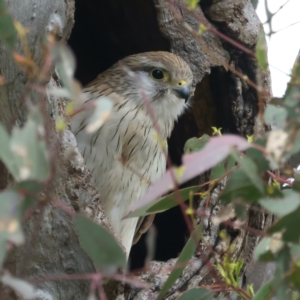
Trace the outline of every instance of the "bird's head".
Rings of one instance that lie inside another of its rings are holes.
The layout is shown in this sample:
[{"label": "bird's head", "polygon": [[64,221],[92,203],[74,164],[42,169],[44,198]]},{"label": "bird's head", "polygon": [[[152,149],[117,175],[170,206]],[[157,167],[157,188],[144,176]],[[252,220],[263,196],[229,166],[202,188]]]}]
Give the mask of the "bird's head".
[{"label": "bird's head", "polygon": [[145,106],[145,100],[150,103],[156,118],[160,120],[163,119],[168,122],[174,122],[186,107],[191,94],[191,86],[193,78],[192,72],[188,64],[181,58],[174,54],[167,52],[157,51],[159,52],[147,52],[129,56],[120,61],[110,69],[112,76],[122,78],[122,85],[114,87],[125,99],[134,99],[136,105]]}]

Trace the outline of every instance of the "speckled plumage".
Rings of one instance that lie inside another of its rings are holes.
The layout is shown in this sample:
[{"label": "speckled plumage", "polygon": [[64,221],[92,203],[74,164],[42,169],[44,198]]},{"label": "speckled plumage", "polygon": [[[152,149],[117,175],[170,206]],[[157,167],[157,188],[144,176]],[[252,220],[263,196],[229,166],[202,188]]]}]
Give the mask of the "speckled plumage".
[{"label": "speckled plumage", "polygon": [[[161,137],[164,141],[169,137],[175,120],[183,111],[186,105],[184,100],[180,98],[173,88],[178,88],[178,82],[184,80],[185,86],[190,86],[192,79],[192,73],[189,67],[182,59],[175,55],[167,52],[148,52],[127,57],[114,65],[85,87],[84,92],[87,101],[91,101],[105,95],[114,100],[114,108],[109,118],[100,129],[89,136],[84,129],[91,111],[85,111],[72,118],[72,129],[76,135],[78,146],[84,157],[87,166],[92,173],[106,212],[113,227],[121,239],[128,255],[131,247],[138,220],[138,218],[121,220],[147,189],[150,183],[160,178],[165,171],[166,159],[161,144],[155,136],[155,131],[153,127],[153,122],[144,103],[144,98],[149,100],[159,127]],[[169,80],[165,82],[157,82],[148,74],[157,67],[169,73]]]}]

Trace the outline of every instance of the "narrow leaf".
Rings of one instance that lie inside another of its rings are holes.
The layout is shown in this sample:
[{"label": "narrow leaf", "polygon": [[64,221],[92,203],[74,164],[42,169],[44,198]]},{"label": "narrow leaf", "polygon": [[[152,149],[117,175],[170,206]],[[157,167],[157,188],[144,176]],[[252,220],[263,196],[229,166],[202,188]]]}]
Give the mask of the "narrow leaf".
[{"label": "narrow leaf", "polygon": [[[46,179],[49,172],[49,168],[48,153],[46,149],[46,144],[44,140],[39,137],[39,133],[45,129],[41,125],[37,125],[33,120],[29,119],[23,128],[14,128],[12,134],[10,142],[10,147],[14,157],[14,164],[18,165],[18,170],[17,174],[12,174],[17,181],[31,180],[35,180],[42,181]],[[12,163],[5,161],[3,162],[8,166]]]},{"label": "narrow leaf", "polygon": [[284,126],[288,113],[286,109],[287,108],[275,106],[276,105],[270,105],[270,104],[266,107],[265,111],[264,116],[266,124],[273,126],[274,126],[277,128],[281,128]]},{"label": "narrow leaf", "polygon": [[209,300],[213,299],[213,293],[210,291],[206,289],[199,288],[194,288],[192,289],[191,289],[182,294],[178,299],[179,300]]},{"label": "narrow leaf", "polygon": [[86,132],[89,134],[94,132],[100,128],[110,115],[111,111],[113,107],[113,103],[112,100],[107,97],[103,97],[103,96],[93,102],[94,105],[96,106],[94,111],[92,115],[89,120],[88,125],[86,128]]},{"label": "narrow leaf", "polygon": [[5,191],[0,194],[0,265],[1,267],[6,254],[7,242],[11,240],[14,244],[19,245],[24,242],[24,238],[23,234],[19,220],[19,209],[22,199],[22,197],[16,193],[12,191]]},{"label": "narrow leaf", "polygon": [[69,92],[72,100],[76,101],[81,104],[81,95],[82,91],[80,86],[78,82],[74,80],[75,62],[75,58],[70,48],[62,44],[57,44],[54,49],[52,53],[54,61],[55,61],[57,70],[65,89],[67,89]]},{"label": "narrow leaf", "polygon": [[282,230],[282,239],[285,241],[290,242],[299,243],[300,239],[300,232],[294,229],[299,227],[300,213],[300,208],[298,208],[298,209],[287,215],[286,215],[278,220],[268,231],[270,233],[281,232]]},{"label": "narrow leaf", "polygon": [[113,236],[103,227],[100,226],[88,219],[80,215],[75,215],[75,225],[77,229],[79,235],[79,239],[82,246],[88,255],[90,256],[94,263],[96,268],[100,268],[100,270],[104,272],[107,271],[111,272],[112,270],[116,271],[117,267],[125,267],[126,263],[126,259],[125,254],[120,246]]},{"label": "narrow leaf", "polygon": [[18,173],[18,169],[14,159],[13,154],[10,149],[9,144],[10,146],[10,137],[9,135],[2,125],[0,123],[0,158],[7,168],[11,174],[15,177]]},{"label": "narrow leaf", "polygon": [[[229,178],[225,188],[219,199],[227,202],[231,202],[237,199],[242,199],[248,202],[252,203],[267,195],[266,194],[266,191],[262,192],[250,181],[244,170],[240,169],[234,169]],[[257,180],[262,180],[259,176]]]},{"label": "narrow leaf", "polygon": [[193,187],[189,187],[181,190],[177,192],[172,193],[164,197],[160,198],[160,199],[129,213],[126,217],[127,218],[142,216],[144,216],[155,213],[159,213],[165,211],[178,205],[180,204],[178,202],[180,198],[184,201],[189,199],[190,192],[194,193],[199,191],[199,186],[195,186]]},{"label": "narrow leaf", "polygon": [[17,33],[13,23],[13,20],[10,14],[7,12],[6,7],[6,1],[4,0],[0,0],[0,38],[4,43],[9,50],[12,51],[16,42],[17,38]]},{"label": "narrow leaf", "polygon": [[270,212],[280,217],[282,217],[294,211],[299,208],[300,204],[300,201],[299,194],[294,192],[290,190],[286,191],[285,190],[284,196],[285,194],[285,198],[281,199],[264,199],[259,201],[260,204],[264,207]]},{"label": "narrow leaf", "polygon": [[259,67],[263,70],[266,70],[268,65],[267,54],[267,49],[265,35],[264,30],[262,25],[260,28],[257,44],[256,47],[256,56]]},{"label": "narrow leaf", "polygon": [[186,141],[184,148],[184,153],[190,153],[195,152],[200,150],[206,145],[210,138],[211,137],[205,134],[199,138],[192,138]]},{"label": "narrow leaf", "polygon": [[[189,154],[183,155],[183,165],[184,169],[178,181],[178,184],[182,184],[198,175],[203,173],[222,161],[230,154],[232,148],[235,147],[240,151],[244,151],[251,146],[245,139],[236,135],[222,135],[224,136],[212,137],[201,151]],[[152,185],[149,188],[145,194],[131,209],[132,211],[140,208],[148,204],[174,188],[174,183],[171,174],[171,170],[168,170],[163,176]],[[174,173],[175,168],[173,168]]]},{"label": "narrow leaf", "polygon": [[1,282],[6,285],[13,289],[15,291],[22,296],[23,299],[27,300],[32,299],[36,299],[36,296],[34,287],[30,284],[25,281],[11,276],[12,275],[6,274],[1,277]]},{"label": "narrow leaf", "polygon": [[234,166],[235,162],[234,158],[231,156],[230,156],[223,161],[217,165],[213,168],[212,168],[210,176],[210,180],[215,180],[221,177],[227,172]]},{"label": "narrow leaf", "polygon": [[272,282],[270,281],[263,285],[256,293],[253,299],[254,300],[262,300],[269,299],[272,295]]},{"label": "narrow leaf", "polygon": [[191,235],[190,239],[188,241],[184,247],[173,269],[164,285],[161,290],[157,299],[159,300],[163,298],[163,297],[169,290],[174,283],[181,275],[184,269],[188,263],[194,253],[201,238],[202,234],[202,222],[194,231]]}]

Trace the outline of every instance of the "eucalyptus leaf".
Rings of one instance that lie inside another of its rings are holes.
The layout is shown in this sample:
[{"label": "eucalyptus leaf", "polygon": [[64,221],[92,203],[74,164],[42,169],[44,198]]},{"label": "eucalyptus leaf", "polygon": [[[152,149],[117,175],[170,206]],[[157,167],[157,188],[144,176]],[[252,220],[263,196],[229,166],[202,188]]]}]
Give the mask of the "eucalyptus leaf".
[{"label": "eucalyptus leaf", "polygon": [[271,299],[269,298],[273,295],[272,290],[272,281],[268,282],[261,287],[260,288],[256,293],[253,299],[254,300],[260,300]]},{"label": "eucalyptus leaf", "polygon": [[267,52],[266,40],[264,30],[262,25],[260,28],[260,29],[256,46],[256,54],[257,62],[259,66],[262,70],[266,70],[268,65]]},{"label": "eucalyptus leaf", "polygon": [[0,158],[1,160],[5,165],[11,174],[15,177],[18,175],[18,167],[16,163],[15,164],[14,156],[10,148],[10,137],[4,127],[0,124]]},{"label": "eucalyptus leaf", "polygon": [[278,216],[282,217],[294,211],[300,207],[300,199],[299,194],[293,191],[289,190],[290,191],[285,191],[284,196],[286,196],[282,199],[263,199],[258,202],[270,212]]},{"label": "eucalyptus leaf", "polygon": [[[249,178],[243,169],[235,169],[231,174],[227,182],[226,186],[224,190],[220,196],[220,199],[227,202],[231,202],[238,199],[242,199],[248,202],[252,203],[257,201],[267,194],[265,191],[260,191],[249,179]],[[262,180],[259,176],[257,180]]]},{"label": "eucalyptus leaf", "polygon": [[14,162],[3,161],[10,171],[11,170],[10,165],[15,163],[18,167],[18,172],[13,174],[12,174],[17,181],[31,180],[35,180],[42,181],[46,179],[49,173],[49,162],[48,153],[46,149],[46,144],[44,140],[39,137],[42,133],[44,129],[41,125],[37,125],[33,120],[29,119],[23,128],[14,127],[10,141],[10,148],[13,154]]},{"label": "eucalyptus leaf", "polygon": [[198,151],[202,149],[206,144],[209,140],[210,138],[211,137],[205,134],[199,138],[192,138],[187,140],[184,147],[184,153],[190,153]]},{"label": "eucalyptus leaf", "polygon": [[98,268],[103,272],[113,272],[117,270],[117,267],[125,267],[126,263],[126,257],[124,252],[118,243],[109,231],[103,227],[98,225],[87,218],[80,215],[75,215],[75,224],[79,237],[79,241],[83,248],[93,261],[96,268]]},{"label": "eucalyptus leaf", "polygon": [[21,204],[20,211],[19,210],[21,219],[22,218],[29,207],[31,207],[37,200],[40,194],[43,190],[43,186],[40,182],[32,180],[28,180],[30,181],[23,181],[19,183],[17,183],[13,186],[13,190],[23,195],[23,200]]},{"label": "eucalyptus leaf", "polygon": [[221,177],[232,168],[235,164],[235,159],[230,155],[224,160],[220,163],[216,165],[216,166],[212,168],[210,176],[210,180],[215,180]]},{"label": "eucalyptus leaf", "polygon": [[178,205],[179,205],[179,201],[182,199],[184,201],[189,199],[189,197],[190,193],[194,193],[199,191],[199,186],[193,186],[195,187],[190,187],[182,189],[180,191],[169,194],[151,203],[141,207],[138,209],[130,212],[126,217],[127,218],[142,216],[145,216],[150,214],[163,212]]},{"label": "eucalyptus leaf", "polygon": [[19,219],[19,210],[23,197],[16,193],[16,192],[8,190],[0,193],[0,254],[0,267],[3,263],[4,259],[6,255],[7,246],[7,242],[10,241],[17,245],[21,245],[24,241],[24,237],[23,233]]},{"label": "eucalyptus leaf", "polygon": [[161,290],[157,299],[161,300],[163,297],[169,290],[174,283],[181,275],[184,269],[188,263],[195,251],[200,240],[202,236],[202,229],[203,225],[201,222],[200,225],[194,230],[178,258],[176,263],[167,280]]},{"label": "eucalyptus leaf", "polygon": [[191,289],[182,294],[178,299],[179,300],[209,300],[213,299],[213,293],[210,291],[206,289],[198,288],[194,288],[192,289]]},{"label": "eucalyptus leaf", "polygon": [[8,50],[12,51],[14,48],[15,44],[17,40],[17,32],[14,26],[13,20],[11,16],[8,12],[6,8],[7,5],[5,0],[0,0],[0,38],[4,43]]},{"label": "eucalyptus leaf", "polygon": [[278,252],[283,245],[283,244],[279,237],[275,235],[274,237],[264,237],[256,247],[254,253],[254,258],[257,260],[263,261],[265,262],[272,261],[276,258],[275,257],[274,253]]},{"label": "eucalyptus leaf", "polygon": [[[269,162],[265,156],[263,152],[255,148],[248,148],[246,152],[246,156],[252,160],[256,165],[256,168],[257,166],[259,172],[265,172],[270,168],[269,166]],[[266,147],[266,141],[261,139],[260,139],[255,141],[255,144],[258,145],[262,147]]]},{"label": "eucalyptus leaf", "polygon": [[268,105],[265,110],[264,116],[266,124],[268,124],[277,128],[282,128],[284,125],[286,121],[286,119],[288,115],[286,108],[273,105]]},{"label": "eucalyptus leaf", "polygon": [[86,128],[86,132],[89,134],[94,132],[100,128],[109,116],[113,107],[113,101],[107,97],[103,96],[93,102],[95,106],[94,112],[93,113],[89,120],[88,124]]},{"label": "eucalyptus leaf", "polygon": [[183,165],[178,168],[173,167],[172,169],[167,171],[163,176],[151,185],[147,191],[142,197],[131,209],[132,211],[140,208],[153,202],[162,195],[166,193],[170,190],[174,189],[174,180],[172,174],[176,173],[176,170],[180,169],[180,176],[177,176],[176,180],[178,184],[182,184],[210,169],[225,159],[231,152],[233,147],[242,152],[251,146],[246,139],[238,136],[229,134],[210,138],[206,145],[199,151],[193,153],[185,154],[183,157]]},{"label": "eucalyptus leaf", "polygon": [[82,102],[81,95],[82,91],[80,85],[74,78],[74,73],[76,64],[75,63],[75,58],[70,48],[65,45],[61,43],[60,44],[56,44],[52,53],[55,64],[56,62],[56,67],[57,71],[65,89],[69,92],[71,100],[81,103]]},{"label": "eucalyptus leaf", "polygon": [[287,242],[299,243],[300,239],[300,231],[295,229],[299,228],[300,212],[300,208],[299,208],[279,219],[274,225],[269,228],[268,232],[272,234],[272,233],[279,232],[283,232],[282,235],[282,239]]},{"label": "eucalyptus leaf", "polygon": [[18,293],[20,295],[21,295],[24,300],[35,299],[36,299],[35,288],[30,284],[22,279],[16,278],[8,274],[4,274],[1,278],[1,282],[5,285],[8,286]]}]

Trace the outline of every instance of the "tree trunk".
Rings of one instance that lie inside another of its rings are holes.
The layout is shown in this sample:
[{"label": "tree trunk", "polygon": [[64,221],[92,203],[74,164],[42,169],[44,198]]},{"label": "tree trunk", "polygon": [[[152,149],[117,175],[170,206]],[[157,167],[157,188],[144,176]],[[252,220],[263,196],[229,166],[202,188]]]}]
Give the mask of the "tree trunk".
[{"label": "tree trunk", "polygon": [[[173,162],[179,163],[186,140],[204,133],[211,134],[211,126],[222,127],[222,133],[237,133],[243,135],[261,134],[264,129],[259,118],[259,98],[255,89],[237,75],[228,70],[228,65],[263,87],[266,92],[270,93],[269,74],[261,74],[257,83],[257,68],[255,59],[211,31],[208,25],[254,52],[260,24],[250,0],[202,1],[193,12],[188,11],[182,1],[150,0],[115,0],[111,1],[81,0],[76,1],[76,12],[73,0],[34,1],[8,0],[8,7],[14,18],[30,29],[28,43],[36,61],[42,60],[41,39],[55,25],[62,40],[67,40],[71,34],[69,44],[76,54],[78,65],[76,76],[84,85],[119,59],[133,53],[160,50],[171,51],[182,57],[190,66],[194,74],[193,86],[195,90],[192,109],[179,119],[169,142],[170,155]],[[6,268],[14,275],[24,278],[36,278],[54,274],[79,274],[96,272],[92,262],[80,245],[70,217],[54,205],[39,205],[24,225],[26,244],[12,251],[6,262]],[[35,102],[45,100],[50,118],[51,138],[54,148],[59,140],[59,163],[52,193],[75,212],[83,212],[96,222],[111,229],[101,207],[100,198],[92,183],[90,174],[85,167],[80,152],[68,157],[69,150],[76,145],[75,137],[67,129],[60,138],[55,129],[55,121],[59,115],[64,114],[64,100],[53,96],[44,96],[42,100],[31,90],[28,96]],[[257,265],[252,261],[252,253],[260,238],[251,231],[227,228],[228,242],[219,242],[218,235],[221,227],[206,219],[203,233],[207,242],[221,258],[234,244],[233,258],[244,258],[243,285],[254,282],[256,290],[268,277],[273,266]],[[25,122],[27,112],[22,96],[26,90],[27,77],[14,63],[12,58],[0,44],[0,72],[5,78],[5,84],[0,87],[0,120],[9,130],[15,125],[21,125]],[[107,290],[111,300],[123,293],[126,299],[155,299],[170,272],[159,273],[158,270],[169,270],[175,264],[176,258],[165,262],[153,261],[148,270],[137,277],[150,285],[150,289],[141,290],[130,286],[125,291],[113,284]],[[182,292],[190,288],[212,284],[220,280],[214,271],[204,266],[203,252],[208,257],[208,251],[202,241],[203,253],[195,253],[192,264],[186,268],[183,275],[170,290],[166,299],[177,299]],[[90,283],[85,281],[54,281],[38,283],[38,299],[88,299]],[[272,223],[271,216],[251,206],[248,212],[248,226],[262,231]],[[224,186],[224,182],[216,187],[209,203],[209,212],[216,216],[222,208],[217,198]],[[2,164],[0,170],[0,188],[4,188],[10,183],[10,178]],[[47,90],[61,85],[54,73],[47,84]],[[14,299],[12,295],[3,290],[0,299]],[[206,28],[201,35],[196,36],[201,22]],[[205,207],[206,199],[198,202],[198,208]],[[192,182],[204,182],[205,175]],[[219,299],[235,296],[219,294]],[[76,23],[71,35],[74,20],[74,10]],[[263,279],[257,281],[254,277]]]}]

